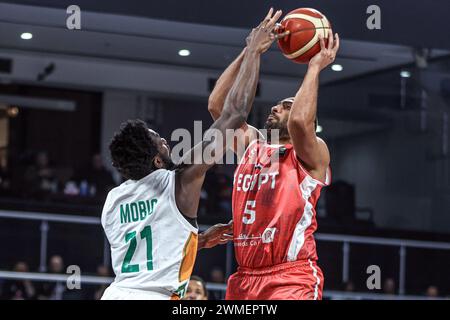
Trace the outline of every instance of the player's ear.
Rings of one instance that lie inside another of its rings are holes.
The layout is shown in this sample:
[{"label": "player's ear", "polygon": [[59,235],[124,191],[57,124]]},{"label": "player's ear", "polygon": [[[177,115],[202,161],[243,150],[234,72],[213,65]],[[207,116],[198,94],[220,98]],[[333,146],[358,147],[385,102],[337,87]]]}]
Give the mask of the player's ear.
[{"label": "player's ear", "polygon": [[159,169],[163,168],[164,164],[164,163],[158,154],[153,160],[153,167],[157,169]]}]

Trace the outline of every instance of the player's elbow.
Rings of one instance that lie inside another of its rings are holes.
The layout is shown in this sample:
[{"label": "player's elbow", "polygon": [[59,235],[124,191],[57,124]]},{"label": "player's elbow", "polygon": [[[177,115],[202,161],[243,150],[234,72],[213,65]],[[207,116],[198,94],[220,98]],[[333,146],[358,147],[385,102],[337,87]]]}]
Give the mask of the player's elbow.
[{"label": "player's elbow", "polygon": [[208,99],[208,110],[210,113],[216,111],[217,109],[217,99],[215,99],[211,94]]},{"label": "player's elbow", "polygon": [[220,109],[218,105],[219,103],[216,99],[210,96],[208,100],[208,110],[211,115],[214,119],[218,118],[220,115]]}]

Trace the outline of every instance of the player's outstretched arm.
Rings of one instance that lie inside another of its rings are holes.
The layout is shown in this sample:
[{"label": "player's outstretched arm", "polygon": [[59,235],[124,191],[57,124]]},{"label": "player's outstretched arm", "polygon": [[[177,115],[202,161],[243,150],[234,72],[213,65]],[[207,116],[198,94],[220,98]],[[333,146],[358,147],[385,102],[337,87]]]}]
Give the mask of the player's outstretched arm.
[{"label": "player's outstretched arm", "polygon": [[319,82],[319,75],[322,70],[334,61],[339,47],[339,38],[336,33],[336,41],[334,41],[331,29],[328,38],[328,46],[326,46],[322,35],[320,38],[321,51],[311,59],[301,87],[295,97],[290,113],[288,123],[288,129],[298,158],[313,177],[321,181],[325,180],[327,169],[330,161],[330,157],[328,149],[324,141],[316,136],[315,127],[315,122],[317,110],[317,102]]},{"label": "player's outstretched arm", "polygon": [[[214,120],[218,119],[222,113],[226,98],[232,87],[236,79],[246,52],[247,47],[245,47],[236,59],[226,68],[217,81],[212,92],[211,93],[208,100],[208,110]],[[244,148],[254,139],[261,135],[257,129],[245,122],[241,128],[243,133],[236,137],[241,141],[236,141],[236,143],[243,143],[245,144]],[[233,150],[236,151],[237,147],[233,146]]]},{"label": "player's outstretched arm", "polygon": [[273,10],[271,9],[267,18],[263,21],[259,27],[254,29],[249,36],[247,43],[247,48],[238,74],[225,100],[223,109],[219,117],[205,134],[204,140],[186,153],[181,162],[180,168],[177,172],[176,187],[176,200],[178,207],[183,214],[192,218],[196,218],[201,189],[206,171],[219,160],[222,158],[226,149],[230,147],[227,143],[234,143],[226,140],[227,129],[239,129],[246,121],[251,108],[256,91],[258,79],[260,63],[260,55],[268,44],[272,39],[271,34],[276,22],[281,15],[281,11],[276,12],[272,17]]},{"label": "player's outstretched arm", "polygon": [[237,58],[230,64],[217,80],[213,90],[210,95],[208,101],[208,110],[214,120],[217,120],[220,116],[222,112],[226,98],[232,87],[235,81],[240,69],[243,60],[246,52],[246,48],[244,48]]},{"label": "player's outstretched arm", "polygon": [[[208,110],[214,120],[217,120],[221,115],[225,102],[226,98],[234,83],[238,74],[241,65],[244,58],[247,47],[246,46],[240,54],[227,68],[218,79],[212,92],[209,97],[208,104]],[[236,140],[232,147],[233,151],[240,157],[250,142],[256,139],[263,137],[259,130],[245,122],[241,128],[243,130],[238,132],[237,131]],[[266,52],[270,47],[275,39],[274,35],[270,40],[266,42],[264,48],[262,49],[262,53]],[[271,18],[272,11],[269,12],[265,19],[258,27],[260,27],[266,20]],[[238,145],[243,148],[238,149]],[[252,99],[252,105],[254,100]]]}]

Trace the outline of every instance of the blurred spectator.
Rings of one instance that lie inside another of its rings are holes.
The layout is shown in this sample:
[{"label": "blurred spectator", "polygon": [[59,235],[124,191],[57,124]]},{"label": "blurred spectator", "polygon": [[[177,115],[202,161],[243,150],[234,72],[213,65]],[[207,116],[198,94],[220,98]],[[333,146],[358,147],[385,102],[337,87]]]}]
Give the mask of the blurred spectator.
[{"label": "blurred spectator", "polygon": [[210,281],[213,283],[225,283],[225,278],[224,271],[219,267],[213,267],[210,273]]},{"label": "blurred spectator", "polygon": [[439,290],[437,286],[431,285],[426,289],[425,295],[428,297],[433,298],[439,297]]},{"label": "blurred spectator", "polygon": [[[38,293],[38,299],[43,300],[61,300],[63,296],[64,292],[66,288],[66,284],[61,282],[57,282],[51,281],[53,282],[42,282],[39,288]],[[53,255],[50,259],[48,271],[50,273],[56,274],[60,274],[64,273],[64,263],[62,257],[58,255]]]},{"label": "blurred spectator", "polygon": [[382,287],[384,294],[396,295],[396,287],[395,280],[392,278],[388,278],[384,281],[383,285],[383,289]]},{"label": "blurred spectator", "polygon": [[57,182],[54,173],[54,169],[50,165],[50,161],[47,153],[42,151],[36,155],[34,163],[26,169],[24,176],[25,181],[26,185],[24,186],[25,196],[32,196],[42,198],[45,194],[57,192]]},{"label": "blurred spectator", "polygon": [[207,291],[205,282],[200,277],[193,275],[195,276],[191,276],[187,290],[185,296],[182,300],[208,300],[208,293]]},{"label": "blurred spectator", "polygon": [[[108,267],[103,265],[101,265],[97,267],[97,273],[96,275],[100,277],[109,277],[111,276],[110,271]],[[96,288],[94,295],[94,299],[96,300],[100,300],[104,292],[108,286],[108,284],[102,284]]]},{"label": "blurred spectator", "polygon": [[79,182],[79,191],[81,196],[91,196],[103,201],[106,197],[107,193],[116,185],[111,172],[105,168],[101,155],[98,153],[93,155],[91,162],[89,166],[83,170],[81,170],[81,173],[77,179]]},{"label": "blurred spectator", "polygon": [[49,268],[49,272],[59,274],[64,273],[64,263],[62,257],[58,255],[55,255],[50,258]]},{"label": "blurred spectator", "polygon": [[[6,300],[30,300],[35,298],[36,291],[34,286],[30,280],[10,280],[4,282],[3,287],[3,291],[2,289],[3,294],[2,298]],[[29,272],[28,265],[24,262],[19,262],[14,266],[13,271],[18,272]]]}]

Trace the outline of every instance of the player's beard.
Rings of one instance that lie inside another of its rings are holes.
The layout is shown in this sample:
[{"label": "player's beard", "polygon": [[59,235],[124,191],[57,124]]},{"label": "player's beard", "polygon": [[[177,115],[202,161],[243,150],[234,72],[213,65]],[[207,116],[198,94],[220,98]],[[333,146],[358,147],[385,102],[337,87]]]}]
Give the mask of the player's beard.
[{"label": "player's beard", "polygon": [[172,161],[171,157],[166,155],[160,155],[161,158],[164,164],[164,168],[168,170],[174,170],[176,168],[176,164]]},{"label": "player's beard", "polygon": [[289,138],[289,134],[287,126],[287,120],[285,121],[279,121],[273,122],[275,121],[266,122],[264,128],[267,129],[267,139],[270,143],[274,143],[278,144],[280,142],[278,141],[272,141],[272,135],[275,139],[277,136],[272,134],[272,130],[278,130],[278,140],[290,139]]},{"label": "player's beard", "polygon": [[171,155],[165,155],[160,153],[159,156],[163,163],[163,166],[160,168],[156,167],[152,161],[151,168],[152,171],[160,169],[173,170],[177,168],[177,166],[172,160],[170,156]]}]

